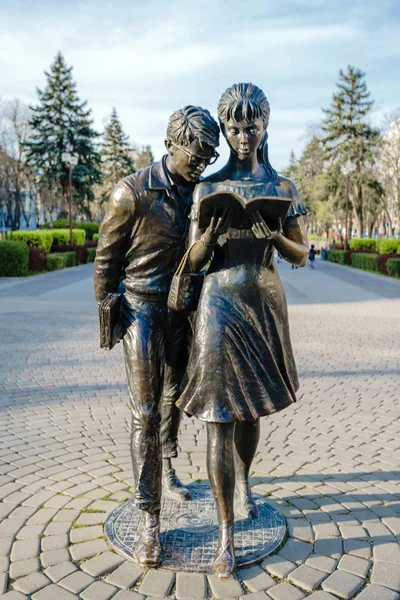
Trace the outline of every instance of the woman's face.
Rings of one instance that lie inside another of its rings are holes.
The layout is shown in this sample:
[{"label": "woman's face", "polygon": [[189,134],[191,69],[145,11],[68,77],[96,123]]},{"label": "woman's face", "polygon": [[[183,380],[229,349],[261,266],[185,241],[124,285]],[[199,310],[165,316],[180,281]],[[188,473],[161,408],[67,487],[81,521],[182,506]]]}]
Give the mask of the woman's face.
[{"label": "woman's face", "polygon": [[229,146],[234,153],[240,160],[244,160],[256,152],[263,138],[265,131],[264,124],[262,118],[257,118],[251,121],[242,120],[240,121],[230,120],[224,123],[223,132]]}]

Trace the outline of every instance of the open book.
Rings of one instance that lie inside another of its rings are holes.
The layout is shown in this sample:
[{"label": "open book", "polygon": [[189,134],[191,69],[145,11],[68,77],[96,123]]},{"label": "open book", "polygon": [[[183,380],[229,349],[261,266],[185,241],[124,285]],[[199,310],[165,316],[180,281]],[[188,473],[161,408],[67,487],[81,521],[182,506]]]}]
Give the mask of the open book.
[{"label": "open book", "polygon": [[270,228],[275,230],[279,218],[284,221],[287,215],[292,199],[287,197],[272,195],[275,190],[269,185],[262,184],[242,185],[211,184],[203,183],[199,191],[200,201],[199,199],[198,217],[199,229],[207,229],[216,208],[218,217],[222,213],[223,209],[228,208],[232,211],[232,218],[231,227],[238,229],[250,229],[252,225],[248,215],[254,210],[258,210]]}]

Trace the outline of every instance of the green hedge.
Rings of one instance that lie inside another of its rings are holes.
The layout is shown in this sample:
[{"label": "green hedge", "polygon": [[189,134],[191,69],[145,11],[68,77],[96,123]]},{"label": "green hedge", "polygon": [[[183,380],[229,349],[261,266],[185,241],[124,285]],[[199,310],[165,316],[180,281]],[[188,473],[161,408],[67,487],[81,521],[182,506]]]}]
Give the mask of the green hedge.
[{"label": "green hedge", "polygon": [[377,240],[377,249],[380,254],[390,254],[395,253],[400,251],[400,239],[388,238],[385,238]]},{"label": "green hedge", "polygon": [[87,263],[89,263],[94,262],[96,254],[96,248],[94,247],[89,247],[87,248],[88,252]]},{"label": "green hedge", "polygon": [[[69,244],[70,236],[70,229],[52,229],[51,233],[53,237],[53,245],[60,245]],[[86,234],[84,230],[80,229],[72,229],[72,238],[73,244],[78,245],[85,245],[85,240]]]},{"label": "green hedge", "polygon": [[99,239],[99,233],[95,233],[94,235],[93,233],[93,241],[95,241]]},{"label": "green hedge", "polygon": [[400,259],[394,258],[387,260],[386,267],[388,272],[390,276],[395,277],[400,277]]},{"label": "green hedge", "polygon": [[65,257],[66,255],[66,267],[72,267],[77,265],[77,260],[76,253],[73,251],[69,251],[64,253]]},{"label": "green hedge", "polygon": [[61,269],[66,268],[67,264],[67,259],[66,254],[68,253],[53,253],[48,255],[47,260],[47,270],[50,271],[60,270]]},{"label": "green hedge", "polygon": [[316,241],[327,242],[327,237],[325,236],[314,234],[308,234],[307,237],[309,241]]},{"label": "green hedge", "polygon": [[328,261],[333,262],[339,264],[346,264],[345,262],[345,258],[346,252],[342,250],[334,250],[328,249],[327,252],[328,257]]},{"label": "green hedge", "polygon": [[12,231],[12,239],[17,241],[21,241],[25,242],[28,246],[33,247],[39,247],[44,249],[47,254],[50,250],[53,242],[53,233],[50,231],[36,230],[38,231],[25,230],[20,231]]},{"label": "green hedge", "polygon": [[377,248],[377,240],[374,238],[354,238],[350,240],[349,245],[351,250],[363,250],[376,252]]},{"label": "green hedge", "polygon": [[28,274],[29,258],[29,251],[26,243],[18,241],[0,241],[0,277],[10,277],[27,276]]},{"label": "green hedge", "polygon": [[360,253],[353,253],[351,256],[351,262],[353,267],[369,271],[377,271],[377,260],[378,254]]},{"label": "green hedge", "polygon": [[[73,221],[72,225],[74,229],[83,229],[86,233],[86,239],[90,240],[93,239],[93,235],[99,231],[99,223],[85,222],[79,222]],[[69,219],[57,219],[51,223],[47,223],[43,225],[43,229],[50,229],[52,225],[52,227],[56,229],[62,229],[69,228]]]}]

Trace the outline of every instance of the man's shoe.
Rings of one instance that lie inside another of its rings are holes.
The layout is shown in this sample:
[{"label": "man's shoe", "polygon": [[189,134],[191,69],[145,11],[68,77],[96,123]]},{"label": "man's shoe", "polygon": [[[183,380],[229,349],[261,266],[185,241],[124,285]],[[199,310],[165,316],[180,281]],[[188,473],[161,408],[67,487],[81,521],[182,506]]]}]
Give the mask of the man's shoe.
[{"label": "man's shoe", "polygon": [[163,487],[163,493],[170,498],[177,501],[187,501],[191,500],[192,496],[191,492],[186,488],[183,485],[179,479],[176,474],[175,469],[171,468],[171,469],[163,471],[162,485]]},{"label": "man's shoe", "polygon": [[140,566],[145,567],[157,567],[161,552],[159,514],[145,513],[145,517],[139,541],[136,548],[135,557]]}]

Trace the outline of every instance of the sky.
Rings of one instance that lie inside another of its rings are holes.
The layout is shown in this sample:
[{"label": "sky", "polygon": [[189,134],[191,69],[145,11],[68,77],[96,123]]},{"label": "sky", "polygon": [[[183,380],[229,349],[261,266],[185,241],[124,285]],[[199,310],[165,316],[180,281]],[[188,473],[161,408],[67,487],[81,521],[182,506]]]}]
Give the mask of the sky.
[{"label": "sky", "polygon": [[[44,89],[45,75],[58,51],[62,51],[68,66],[72,66],[79,96],[92,109],[95,125],[100,132],[113,107],[117,109],[125,131],[136,146],[150,144],[157,160],[163,155],[166,126],[171,112],[187,104],[201,105],[215,116],[218,100],[225,89],[234,83],[250,81],[263,89],[270,103],[269,152],[271,162],[279,171],[287,166],[292,148],[299,157],[313,127],[323,116],[321,108],[329,106],[340,69],[350,64],[366,72],[366,81],[375,103],[374,120],[378,123],[384,113],[388,113],[400,105],[400,3],[396,0],[217,0],[189,1],[185,0],[63,0],[0,0],[0,99],[7,100],[17,98],[34,106],[37,102],[36,88]],[[226,142],[222,137],[220,149],[221,158],[213,170],[222,167],[228,156]]]}]

